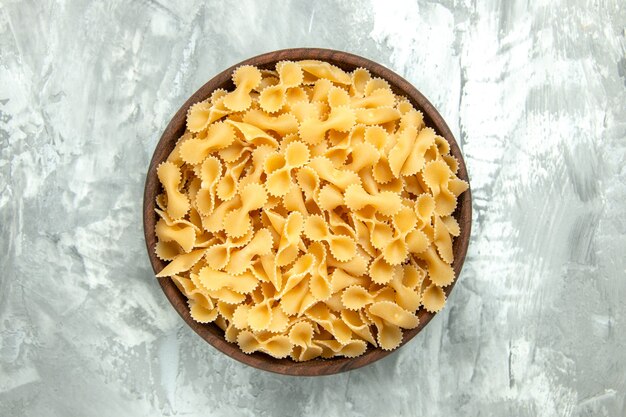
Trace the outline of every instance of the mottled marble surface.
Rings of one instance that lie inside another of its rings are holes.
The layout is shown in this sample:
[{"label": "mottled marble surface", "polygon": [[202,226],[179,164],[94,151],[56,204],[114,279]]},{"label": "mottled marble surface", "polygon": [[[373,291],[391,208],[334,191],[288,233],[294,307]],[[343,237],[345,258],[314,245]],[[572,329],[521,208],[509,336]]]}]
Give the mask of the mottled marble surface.
[{"label": "mottled marble surface", "polygon": [[[490,0],[306,2],[117,0],[107,1],[0,0],[0,416],[293,416],[297,415],[500,416],[625,416],[626,407],[626,8],[621,0],[502,1]],[[349,51],[383,63],[411,81],[438,107],[462,145],[475,194],[473,236],[465,268],[447,306],[418,337],[395,354],[370,367],[337,376],[306,379],[279,376],[248,368],[221,355],[188,329],[167,302],[154,278],[145,251],[141,222],[142,191],[147,164],[161,132],[178,106],[212,75],[249,56],[276,49],[300,46],[328,47]]]}]

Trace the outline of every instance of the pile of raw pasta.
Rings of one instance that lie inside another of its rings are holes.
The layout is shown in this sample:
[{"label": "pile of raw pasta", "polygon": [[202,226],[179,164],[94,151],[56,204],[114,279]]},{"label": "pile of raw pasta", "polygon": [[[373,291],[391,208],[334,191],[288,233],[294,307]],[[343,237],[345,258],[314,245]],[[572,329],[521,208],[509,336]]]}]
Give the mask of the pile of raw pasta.
[{"label": "pile of raw pasta", "polygon": [[225,331],[225,338],[247,353],[259,351],[281,359],[288,356],[297,361],[337,356],[354,357],[364,353],[369,344],[390,351],[402,342],[403,330],[418,327],[417,310],[439,311],[445,303],[444,289],[454,281],[452,241],[461,231],[453,215],[458,197],[469,185],[457,177],[458,162],[450,153],[449,143],[424,123],[423,116],[407,99],[394,94],[386,80],[372,77],[364,68],[348,73],[324,61],[279,62],[272,71],[243,65],[233,72],[233,91],[217,90],[208,99],[189,108],[186,130],[167,160],[156,169],[164,192],[157,197],[157,257],[170,262],[157,276],[171,278],[187,299],[192,317],[200,323],[214,323]]}]

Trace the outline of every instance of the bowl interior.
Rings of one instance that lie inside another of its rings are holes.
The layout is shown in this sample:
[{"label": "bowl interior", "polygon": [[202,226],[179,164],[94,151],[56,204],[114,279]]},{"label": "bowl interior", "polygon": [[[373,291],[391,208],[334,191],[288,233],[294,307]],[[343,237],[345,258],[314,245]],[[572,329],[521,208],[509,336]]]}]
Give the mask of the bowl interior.
[{"label": "bowl interior", "polygon": [[[188,109],[192,104],[207,99],[216,88],[223,88],[229,90],[234,88],[231,78],[232,70],[241,65],[253,65],[263,68],[273,67],[276,62],[283,60],[293,60],[316,59],[326,61],[348,71],[361,67],[368,69],[372,76],[387,80],[396,94],[407,97],[417,109],[423,112],[426,125],[432,127],[449,142],[452,154],[459,162],[458,177],[469,182],[465,164],[458,145],[446,123],[429,101],[413,86],[397,74],[377,63],[355,55],[332,50],[309,48],[299,48],[272,52],[248,59],[225,70],[210,80],[197,91],[182,105],[168,125],[156,147],[146,178],[143,207],[144,232],[148,252],[153,269],[157,273],[168,264],[156,257],[154,250],[156,244],[155,225],[157,220],[155,198],[162,190],[156,175],[156,167],[169,156],[178,138],[185,132],[186,115]],[[295,362],[290,359],[276,359],[261,353],[245,354],[235,345],[228,342],[224,339],[222,330],[213,324],[201,324],[194,321],[190,315],[186,299],[169,278],[158,278],[159,283],[165,294],[178,313],[193,330],[213,346],[234,359],[257,368],[281,374],[314,376],[332,374],[358,368],[376,361],[394,352],[371,347],[361,356],[356,358],[318,359],[306,362]],[[444,289],[447,297],[459,277],[469,242],[471,223],[471,189],[460,195],[454,216],[461,226],[461,235],[453,241],[455,281]],[[423,329],[435,314],[422,309],[417,313],[421,323],[417,328],[405,331],[401,347]]]}]

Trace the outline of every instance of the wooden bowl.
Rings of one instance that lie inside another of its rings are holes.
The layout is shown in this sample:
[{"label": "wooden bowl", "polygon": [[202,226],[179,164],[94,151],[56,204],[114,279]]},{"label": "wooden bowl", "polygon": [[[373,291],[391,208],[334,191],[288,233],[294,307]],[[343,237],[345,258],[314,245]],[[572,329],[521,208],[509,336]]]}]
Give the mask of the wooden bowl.
[{"label": "wooden bowl", "polygon": [[[417,109],[423,112],[426,125],[432,127],[449,142],[452,154],[459,162],[458,177],[469,182],[465,164],[458,145],[445,121],[429,101],[414,87],[403,78],[381,65],[367,59],[347,53],[332,50],[312,48],[298,48],[271,52],[248,59],[225,70],[207,82],[182,105],[166,128],[156,148],[149,167],[145,185],[143,211],[144,230],[147,249],[153,269],[157,274],[167,263],[157,258],[154,251],[156,242],[155,229],[157,218],[155,211],[155,196],[161,192],[161,186],[157,178],[156,167],[169,156],[178,138],[185,132],[187,110],[192,104],[207,99],[214,90],[219,88],[234,89],[230,76],[234,69],[241,65],[252,65],[262,68],[273,68],[278,61],[312,59],[327,61],[347,71],[360,67],[366,68],[373,76],[382,78],[388,81],[395,93],[407,97]],[[170,278],[158,278],[159,283],[166,296],[179,314],[194,331],[209,343],[225,354],[245,364],[264,370],[282,374],[306,376],[329,375],[358,368],[372,363],[394,352],[371,347],[362,356],[355,358],[317,359],[306,362],[294,362],[290,358],[276,359],[261,353],[245,354],[237,346],[225,341],[222,330],[213,324],[201,324],[193,320],[190,314],[186,299],[179,291]],[[461,227],[461,235],[455,239],[453,244],[454,258],[453,266],[457,279],[444,290],[449,295],[460,274],[468,246],[471,226],[471,190],[469,189],[459,197],[457,208],[454,215]],[[422,309],[417,313],[421,323],[417,328],[405,331],[401,347],[423,329],[435,315]]]}]

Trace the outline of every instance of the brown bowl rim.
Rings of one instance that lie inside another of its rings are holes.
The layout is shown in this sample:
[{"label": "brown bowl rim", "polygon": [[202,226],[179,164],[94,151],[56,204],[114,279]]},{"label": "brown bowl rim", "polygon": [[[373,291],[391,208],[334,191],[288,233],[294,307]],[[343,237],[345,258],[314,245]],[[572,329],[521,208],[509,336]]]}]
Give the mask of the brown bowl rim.
[{"label": "brown bowl rim", "polygon": [[[157,165],[165,160],[184,131],[187,111],[192,104],[205,99],[217,88],[232,88],[231,75],[234,69],[242,65],[252,65],[266,67],[282,60],[295,60],[314,59],[326,61],[346,70],[352,70],[359,67],[366,68],[372,75],[387,80],[395,92],[408,98],[416,108],[422,111],[427,125],[432,127],[447,140],[451,148],[451,154],[455,156],[459,163],[458,177],[469,182],[466,166],[458,144],[443,118],[425,96],[405,79],[382,65],[363,57],[341,51],[318,48],[294,48],[269,52],[247,59],[232,66],[212,78],[195,92],[178,110],[167,126],[155,148],[146,177],[143,206],[143,221],[146,246],[155,275],[167,264],[156,257],[154,249],[156,243],[155,228],[156,216],[155,209],[155,197],[161,188],[156,175]],[[379,360],[398,350],[387,351],[371,347],[361,356],[354,358],[318,359],[306,362],[296,362],[289,359],[276,359],[261,353],[245,354],[237,346],[226,341],[221,330],[216,325],[197,323],[191,318],[186,300],[170,278],[157,278],[161,288],[174,308],[187,324],[202,338],[224,354],[244,364],[263,370],[285,375],[308,376],[330,375],[359,368]],[[467,189],[459,198],[455,216],[461,227],[461,235],[454,240],[453,248],[455,255],[453,266],[456,276],[455,281],[444,290],[448,298],[459,277],[466,255],[471,233],[471,220],[472,216],[471,189]],[[421,322],[417,328],[405,331],[402,343],[399,348],[403,346],[423,329],[436,314],[420,309],[418,313]]]}]

